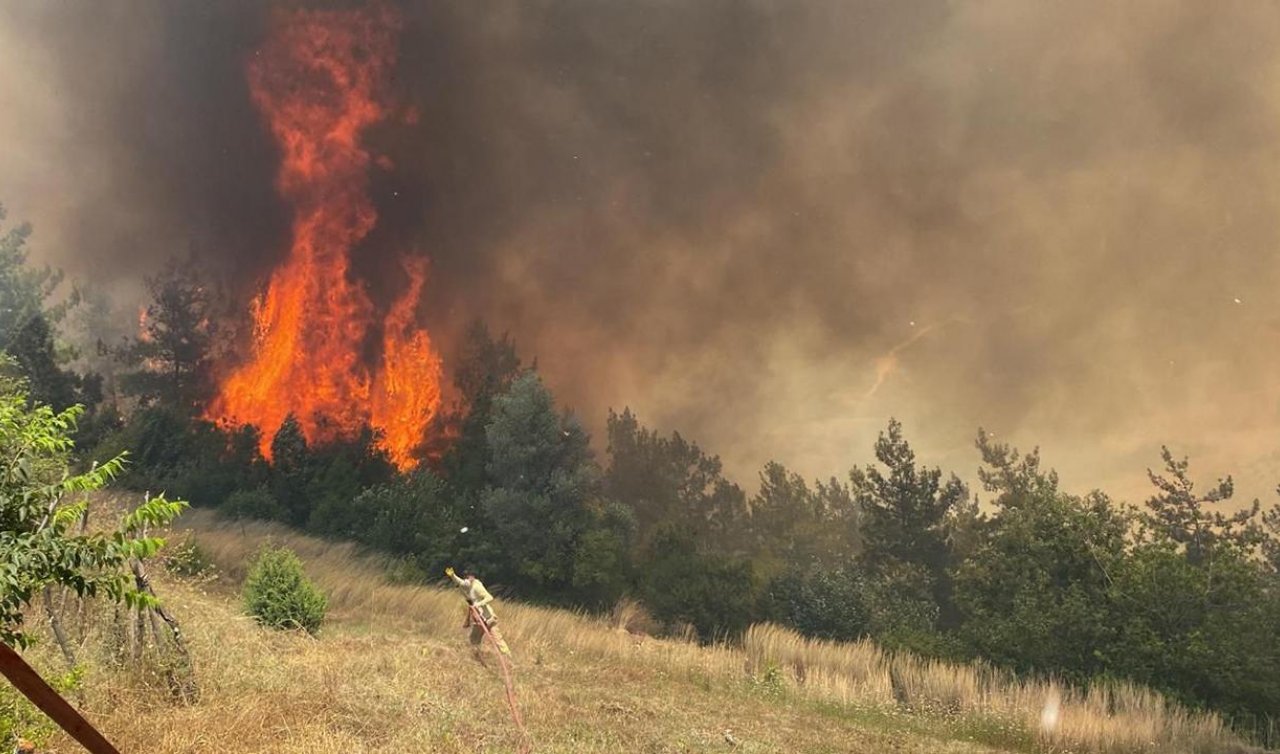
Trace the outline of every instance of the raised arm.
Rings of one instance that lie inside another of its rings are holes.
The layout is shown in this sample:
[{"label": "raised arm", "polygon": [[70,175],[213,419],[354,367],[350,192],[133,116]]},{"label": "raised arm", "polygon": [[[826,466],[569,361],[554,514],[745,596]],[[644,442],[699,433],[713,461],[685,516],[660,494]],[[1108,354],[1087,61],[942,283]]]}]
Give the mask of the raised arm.
[{"label": "raised arm", "polygon": [[457,576],[455,570],[451,566],[446,568],[445,573],[458,587],[465,587],[466,585],[465,581]]}]

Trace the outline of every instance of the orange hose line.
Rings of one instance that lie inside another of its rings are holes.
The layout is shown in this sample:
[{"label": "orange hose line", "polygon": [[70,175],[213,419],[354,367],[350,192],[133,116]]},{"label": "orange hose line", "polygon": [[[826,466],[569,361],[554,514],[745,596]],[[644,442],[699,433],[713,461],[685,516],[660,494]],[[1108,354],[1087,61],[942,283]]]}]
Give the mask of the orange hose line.
[{"label": "orange hose line", "polygon": [[513,721],[521,735],[521,743],[518,754],[529,754],[532,750],[532,743],[526,728],[516,699],[515,688],[506,656],[488,624],[481,616],[478,609],[474,606],[469,606],[472,620],[479,623],[497,653],[504,678],[506,697]]}]

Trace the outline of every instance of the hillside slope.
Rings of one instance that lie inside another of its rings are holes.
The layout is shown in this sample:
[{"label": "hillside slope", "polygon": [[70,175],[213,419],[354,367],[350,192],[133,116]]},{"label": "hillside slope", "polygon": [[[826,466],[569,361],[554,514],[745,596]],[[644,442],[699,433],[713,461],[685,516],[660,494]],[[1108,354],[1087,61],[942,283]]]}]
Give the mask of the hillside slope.
[{"label": "hillside slope", "polygon": [[[219,577],[202,581],[159,576],[160,592],[189,635],[203,697],[191,707],[173,703],[142,674],[108,670],[90,659],[82,705],[123,752],[334,752],[513,752],[520,741],[509,717],[496,661],[483,666],[472,657],[462,626],[462,602],[455,591],[390,584],[375,561],[357,556],[350,546],[326,543],[262,524],[225,524],[198,510],[185,517],[184,525],[218,566]],[[1040,740],[1033,733],[1046,688],[1026,685],[997,694],[978,674],[921,663],[887,669],[886,658],[869,645],[832,646],[804,643],[784,632],[757,631],[743,650],[635,637],[598,620],[541,608],[504,603],[499,612],[516,656],[519,700],[537,752],[844,752],[1135,751],[1235,751],[1210,720],[1166,715],[1160,702],[1140,695],[1096,700],[1092,704],[1115,707],[1120,717],[1105,717],[1083,701],[1064,700],[1057,738]],[[331,599],[330,619],[319,638],[261,629],[241,613],[236,591],[247,558],[266,540],[294,547]],[[52,671],[58,662],[47,643],[34,657]],[[55,737],[51,751],[78,751],[72,742]]]}]

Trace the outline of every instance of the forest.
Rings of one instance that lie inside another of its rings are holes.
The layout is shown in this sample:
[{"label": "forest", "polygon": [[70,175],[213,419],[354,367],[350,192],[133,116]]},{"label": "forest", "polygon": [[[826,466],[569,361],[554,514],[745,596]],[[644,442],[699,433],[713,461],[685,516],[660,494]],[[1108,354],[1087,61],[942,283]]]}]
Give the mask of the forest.
[{"label": "forest", "polygon": [[28,261],[29,225],[11,225],[0,234],[0,323],[7,395],[56,411],[82,406],[75,433],[75,467],[86,473],[111,472],[119,486],[210,509],[229,519],[263,519],[395,559],[397,580],[436,583],[447,565],[474,568],[501,598],[600,613],[627,599],[643,605],[653,632],[733,642],[753,625],[770,621],[822,640],[873,639],[882,646],[953,661],[979,660],[1030,677],[1061,679],[1079,685],[1122,679],[1149,686],[1188,706],[1216,711],[1246,729],[1280,709],[1280,507],[1271,501],[1234,502],[1231,478],[1205,483],[1173,448],[1152,459],[1150,497],[1136,502],[1113,499],[1100,489],[1081,495],[1063,490],[1048,458],[1012,447],[975,427],[979,488],[917,459],[905,427],[892,420],[871,448],[849,450],[851,467],[826,479],[808,480],[773,462],[748,484],[727,478],[717,455],[678,433],[654,431],[630,408],[608,413],[605,436],[593,440],[570,408],[563,406],[511,339],[476,321],[451,360],[448,409],[422,430],[421,464],[404,471],[387,457],[373,428],[326,443],[309,444],[296,416],[288,418],[267,444],[254,427],[226,427],[205,418],[214,389],[216,355],[235,334],[219,329],[228,319],[219,286],[192,262],[174,261],[147,282],[150,299],[131,337],[104,340],[102,320],[113,315],[103,299]]}]

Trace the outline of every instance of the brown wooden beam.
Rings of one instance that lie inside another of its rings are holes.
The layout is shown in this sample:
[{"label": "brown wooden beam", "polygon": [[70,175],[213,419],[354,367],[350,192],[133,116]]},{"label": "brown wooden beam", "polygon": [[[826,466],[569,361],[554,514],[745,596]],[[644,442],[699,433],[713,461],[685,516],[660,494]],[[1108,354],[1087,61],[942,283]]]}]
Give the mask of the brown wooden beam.
[{"label": "brown wooden beam", "polygon": [[119,754],[118,750],[60,695],[44,681],[16,651],[0,642],[0,671],[19,691],[92,754]]}]

